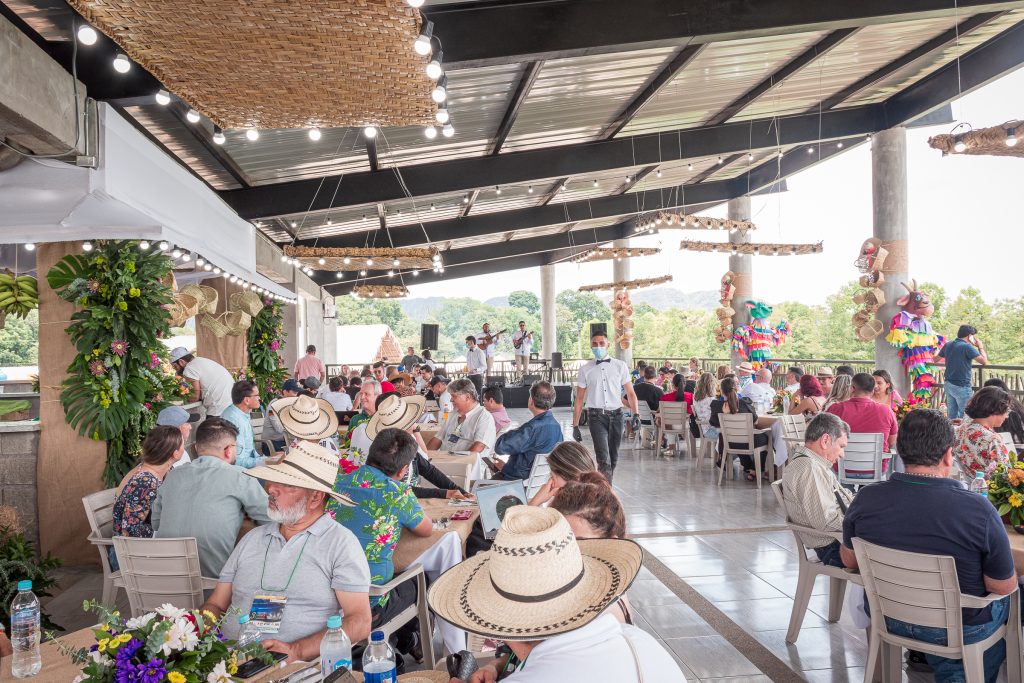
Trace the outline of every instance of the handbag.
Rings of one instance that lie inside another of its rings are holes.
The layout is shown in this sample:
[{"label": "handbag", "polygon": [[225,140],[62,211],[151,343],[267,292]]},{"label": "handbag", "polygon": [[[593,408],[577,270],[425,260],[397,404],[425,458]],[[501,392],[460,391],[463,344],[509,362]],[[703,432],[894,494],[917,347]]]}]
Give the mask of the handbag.
[{"label": "handbag", "polygon": [[466,650],[448,655],[446,659],[446,664],[448,675],[453,678],[456,678],[464,682],[468,682],[473,673],[477,671],[479,667],[474,655]]},{"label": "handbag", "polygon": [[689,414],[689,429],[691,434],[695,439],[702,438],[700,427],[695,414]]}]

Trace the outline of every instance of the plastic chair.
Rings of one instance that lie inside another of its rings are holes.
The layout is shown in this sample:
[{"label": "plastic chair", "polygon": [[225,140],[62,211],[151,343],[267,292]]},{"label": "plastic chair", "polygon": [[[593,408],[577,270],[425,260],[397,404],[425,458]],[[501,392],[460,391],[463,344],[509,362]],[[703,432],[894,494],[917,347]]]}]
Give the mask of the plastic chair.
[{"label": "plastic chair", "polygon": [[528,479],[524,483],[526,496],[526,500],[530,501],[539,490],[550,478],[550,468],[548,464],[548,454],[537,454],[534,459]]},{"label": "plastic chair", "polygon": [[790,447],[798,446],[804,443],[804,437],[807,425],[807,421],[804,415],[781,415],[781,421],[783,433],[783,438]]},{"label": "plastic chair", "polygon": [[[423,665],[425,669],[433,669],[437,662],[433,642],[433,636],[429,610],[426,597],[427,593],[426,578],[422,565],[416,563],[384,585],[371,584],[369,590],[370,597],[383,596],[404,582],[412,580],[416,581],[417,595],[416,603],[408,607],[388,621],[373,629],[383,631],[385,642],[401,627],[414,619],[419,619],[420,640],[423,653]],[[368,641],[362,640],[363,645]]]},{"label": "plastic chair", "polygon": [[797,587],[785,642],[791,644],[796,643],[812,595],[816,577],[823,575],[829,577],[829,603],[828,622],[833,623],[838,621],[841,615],[847,580],[862,586],[862,581],[859,575],[846,569],[823,564],[804,543],[801,534],[809,536],[827,536],[835,539],[842,543],[842,534],[838,532],[827,532],[792,523],[785,500],[782,480],[772,482],[771,488],[780,506],[784,512],[788,529],[792,532],[796,541],[799,571]]},{"label": "plastic chair", "polygon": [[125,586],[121,573],[112,569],[109,557],[109,548],[113,547],[112,517],[114,504],[116,497],[116,488],[111,488],[83,497],[82,501],[91,531],[87,539],[92,544],[97,547],[101,560],[103,576],[102,604],[113,607],[116,600],[117,589]]},{"label": "plastic chair", "polygon": [[[721,485],[726,467],[732,468],[733,459],[741,455],[750,455],[754,462],[757,488],[761,486],[762,471],[760,453],[765,452],[770,473],[772,460],[771,455],[772,451],[770,438],[765,446],[755,446],[755,433],[763,433],[769,430],[755,430],[753,422],[753,415],[748,413],[738,414],[723,414],[719,415],[720,427],[724,445],[724,449],[718,482]],[[741,444],[737,449],[730,444]]]},{"label": "plastic chair", "polygon": [[[865,671],[865,683],[869,683],[881,658],[883,681],[901,681],[902,649],[907,648],[947,658],[962,659],[967,683],[984,683],[983,656],[985,651],[1001,639],[1006,638],[1007,680],[1022,681],[1022,664],[1019,587],[1007,596],[991,593],[983,598],[960,593],[955,561],[951,556],[918,554],[887,548],[854,537],[853,544],[871,613],[868,660]],[[963,644],[962,608],[983,608],[1008,596],[1009,600],[1008,621],[986,639],[970,644]],[[922,626],[947,629],[947,645],[935,644],[889,633],[885,617]]]},{"label": "plastic chair", "polygon": [[857,486],[880,482],[885,479],[885,470],[882,462],[891,459],[891,454],[883,452],[883,435],[879,433],[851,433],[845,451],[845,456],[839,460],[839,481],[844,485],[852,485]]},{"label": "plastic chair", "polygon": [[137,538],[116,536],[113,541],[132,615],[136,617],[154,610],[166,602],[182,609],[198,609],[204,602],[204,589],[213,589],[216,585],[216,579],[202,577],[196,538]]},{"label": "plastic chair", "polygon": [[[708,422],[698,417],[696,417],[699,430],[702,436],[700,438],[699,450],[694,451],[697,459],[697,471],[701,470],[703,461],[706,453],[710,458],[714,458],[717,440],[704,436],[711,428]],[[688,446],[692,445],[697,449],[696,439],[691,434],[688,438]]]},{"label": "plastic chair", "polygon": [[[692,438],[689,431],[689,420],[686,408],[685,402],[666,402],[660,402],[657,424],[656,442],[660,445],[664,437],[670,435],[675,435],[678,444],[678,436],[682,435],[687,441],[689,449],[689,438]],[[692,458],[696,456],[695,448],[688,450]]]},{"label": "plastic chair", "polygon": [[[649,435],[652,440],[656,431],[654,413],[647,402],[643,400],[638,400],[638,414],[640,422],[640,427],[635,436],[636,436],[640,443],[640,449],[644,448],[645,438],[645,433]],[[661,441],[659,441],[650,447],[657,449]]]}]

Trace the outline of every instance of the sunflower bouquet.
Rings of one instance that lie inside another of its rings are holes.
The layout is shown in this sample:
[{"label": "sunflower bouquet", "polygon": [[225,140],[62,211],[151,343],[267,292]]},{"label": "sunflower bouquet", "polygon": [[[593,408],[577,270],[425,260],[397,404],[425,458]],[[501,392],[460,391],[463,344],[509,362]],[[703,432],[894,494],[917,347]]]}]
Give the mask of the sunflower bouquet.
[{"label": "sunflower bouquet", "polygon": [[998,513],[1012,525],[1016,527],[1024,524],[1024,462],[1016,460],[1015,455],[1011,455],[1008,463],[1000,463],[989,477],[989,486],[988,499],[997,509]]}]

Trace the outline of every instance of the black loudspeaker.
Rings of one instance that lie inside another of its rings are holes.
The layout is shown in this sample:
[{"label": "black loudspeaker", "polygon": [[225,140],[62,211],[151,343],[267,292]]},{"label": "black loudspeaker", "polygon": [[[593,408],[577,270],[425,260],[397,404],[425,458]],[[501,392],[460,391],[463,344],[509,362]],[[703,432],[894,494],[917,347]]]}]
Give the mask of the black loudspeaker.
[{"label": "black loudspeaker", "polygon": [[542,379],[542,375],[524,375],[522,382],[522,386],[526,387],[530,387],[534,383]]},{"label": "black loudspeaker", "polygon": [[487,375],[485,379],[485,387],[496,387],[501,388],[505,387],[505,378],[501,375]]},{"label": "black loudspeaker", "polygon": [[420,349],[435,351],[438,349],[439,324],[421,324],[421,340]]},{"label": "black loudspeaker", "polygon": [[590,323],[590,336],[592,337],[597,334],[607,336],[607,323]]},{"label": "black loudspeaker", "polygon": [[553,369],[563,369],[563,354],[560,352],[552,352],[551,363],[550,367]]}]

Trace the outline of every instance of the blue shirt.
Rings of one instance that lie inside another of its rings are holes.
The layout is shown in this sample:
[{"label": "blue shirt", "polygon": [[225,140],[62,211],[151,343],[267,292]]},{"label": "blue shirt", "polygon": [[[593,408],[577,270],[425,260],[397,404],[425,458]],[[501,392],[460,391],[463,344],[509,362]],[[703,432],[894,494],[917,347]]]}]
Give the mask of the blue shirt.
[{"label": "blue shirt", "polygon": [[256,453],[254,445],[254,434],[249,414],[242,411],[234,405],[230,405],[222,412],[221,417],[235,426],[238,430],[236,441],[236,465],[247,469],[262,464],[263,458]]},{"label": "blue shirt", "polygon": [[[955,561],[961,593],[977,596],[987,595],[983,576],[1000,581],[1016,574],[1005,528],[995,508],[986,498],[965,489],[954,479],[924,477],[895,472],[889,481],[870,485],[861,489],[850,506],[843,523],[844,545],[852,549],[852,539],[856,537],[881,546],[916,553],[952,556]],[[990,609],[963,609],[964,623],[970,625],[983,624],[991,619]]]},{"label": "blue shirt", "polygon": [[939,351],[938,355],[946,360],[945,382],[962,387],[970,387],[972,383],[972,360],[980,355],[980,351],[964,339],[959,338],[944,345]]},{"label": "blue shirt", "polygon": [[[414,528],[424,519],[424,513],[410,487],[403,482],[393,480],[375,467],[365,465],[349,472],[340,469],[335,484],[335,491],[346,494],[356,503],[355,507],[341,506],[332,501],[327,508],[337,521],[354,534],[363,548],[370,571],[371,583],[378,585],[390,581],[394,574],[393,553],[404,528]],[[387,597],[371,597],[371,606],[385,603]]]},{"label": "blue shirt", "polygon": [[519,428],[508,432],[497,439],[494,450],[496,454],[510,455],[507,463],[503,468],[501,474],[504,479],[528,479],[537,453],[550,453],[563,439],[562,428],[549,410],[534,417]]}]

